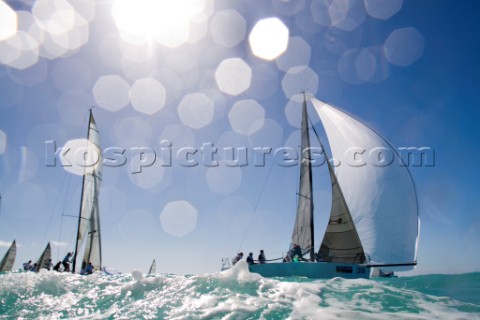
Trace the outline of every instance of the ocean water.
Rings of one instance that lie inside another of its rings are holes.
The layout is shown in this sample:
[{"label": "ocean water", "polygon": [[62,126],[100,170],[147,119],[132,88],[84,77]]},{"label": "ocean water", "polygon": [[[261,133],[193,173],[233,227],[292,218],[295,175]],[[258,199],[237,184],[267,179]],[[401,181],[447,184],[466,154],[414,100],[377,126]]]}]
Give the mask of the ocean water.
[{"label": "ocean water", "polygon": [[340,278],[328,280],[311,280],[302,278],[270,279],[249,273],[245,264],[241,263],[228,271],[209,274],[191,275],[158,274],[141,278],[130,273],[111,276],[100,273],[84,276],[46,271],[38,273],[13,272],[0,274],[0,319],[237,319],[451,319],[480,319],[480,273],[473,273],[457,275],[432,275],[364,280],[347,280]]}]

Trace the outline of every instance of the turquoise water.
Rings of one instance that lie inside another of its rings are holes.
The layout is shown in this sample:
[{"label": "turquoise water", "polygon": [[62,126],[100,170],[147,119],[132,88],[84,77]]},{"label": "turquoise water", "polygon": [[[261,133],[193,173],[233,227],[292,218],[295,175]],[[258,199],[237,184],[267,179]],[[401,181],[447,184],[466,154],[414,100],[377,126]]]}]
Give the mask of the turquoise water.
[{"label": "turquoise water", "polygon": [[287,279],[267,279],[248,272],[245,265],[238,265],[233,269],[220,273],[184,276],[168,274],[159,274],[136,280],[129,274],[110,276],[99,273],[87,276],[42,271],[38,274],[15,272],[0,275],[0,319],[226,319],[444,319],[480,319],[480,273],[453,275],[430,275],[368,280],[346,280],[339,278],[329,280]]}]

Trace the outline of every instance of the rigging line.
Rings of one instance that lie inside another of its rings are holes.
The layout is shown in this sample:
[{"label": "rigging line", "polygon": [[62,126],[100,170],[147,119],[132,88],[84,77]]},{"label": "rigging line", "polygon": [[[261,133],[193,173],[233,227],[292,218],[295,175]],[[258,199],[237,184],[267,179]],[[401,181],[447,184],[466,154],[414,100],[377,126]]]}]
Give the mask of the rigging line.
[{"label": "rigging line", "polygon": [[62,231],[63,221],[63,215],[61,216],[60,229],[58,241],[57,251],[57,255],[56,259],[57,261],[59,260],[60,252],[61,235]]},{"label": "rigging line", "polygon": [[[66,216],[71,216],[69,215],[65,215],[65,212],[67,199],[68,198],[64,197],[63,209],[62,211],[61,218],[61,222],[59,236],[59,245],[61,241],[61,235],[63,227],[63,217]],[[81,127],[84,128],[89,118],[90,113],[86,113],[83,118]],[[68,180],[67,192],[69,191],[71,187],[72,181],[73,180],[69,179]],[[60,250],[60,246],[58,246],[57,255],[61,260]],[[69,243],[73,242],[71,237],[70,239],[67,243],[66,249],[69,253],[68,244]],[[69,203],[72,199],[71,196],[70,198],[69,196]],[[69,178],[72,176],[68,175],[68,179]],[[65,252],[65,250],[63,254],[67,254]],[[93,107],[89,109],[90,111]],[[81,183],[82,182],[78,183],[81,184]]]},{"label": "rigging line", "polygon": [[[14,241],[17,237],[16,236],[16,228],[12,228],[13,231],[12,231],[14,235]],[[0,212],[1,214],[2,199],[1,193],[0,195]]]},{"label": "rigging line", "polygon": [[[64,256],[69,252],[71,251],[68,248],[68,244],[66,247],[65,245],[65,249],[62,255],[60,255],[60,257]],[[71,237],[67,243],[67,244],[72,242],[73,238],[75,235],[75,233],[72,233]],[[63,260],[61,257],[59,260]],[[60,250],[60,245],[59,248]]]},{"label": "rigging line", "polygon": [[[248,231],[250,228],[253,218],[254,215],[257,211],[260,201],[265,190],[266,185],[275,163],[275,159],[273,159],[266,177],[262,185],[259,196],[255,204],[252,214],[250,215],[246,230],[243,237],[237,250],[237,252],[239,252],[246,238]],[[283,128],[282,142],[283,141],[284,141],[287,124]]]},{"label": "rigging line", "polygon": [[[57,261],[61,259],[60,256],[61,239],[63,227],[63,218],[65,210],[65,203],[66,199],[64,198],[63,208],[61,216],[59,233],[57,251]],[[68,186],[70,183],[70,179],[68,179]],[[70,178],[70,175],[67,175],[67,178]],[[66,187],[67,191],[70,188]]]},{"label": "rigging line", "polygon": [[[43,243],[44,242],[50,227],[52,221],[53,215],[53,213],[56,209],[60,201],[60,198],[61,192],[58,192],[56,200],[54,205],[51,211],[50,212],[49,221],[48,219],[47,227],[45,230],[41,243]],[[64,171],[64,175],[60,189],[61,190],[63,190],[65,184],[68,177],[67,173],[65,172]]]},{"label": "rigging line", "polygon": [[265,190],[266,185],[269,177],[271,173],[275,161],[273,160],[266,177],[263,183],[262,187],[260,191],[259,197],[258,197],[254,207],[253,213],[250,215],[249,220],[247,224],[247,229],[243,237],[239,247],[237,251],[240,251],[240,249],[242,246],[246,238],[247,233],[250,227],[251,223],[253,219],[253,216],[256,212],[262,196]]},{"label": "rigging line", "polygon": [[[63,202],[61,216],[61,221],[59,235],[59,245],[61,242],[61,236],[63,228],[63,217],[68,215],[65,215],[65,210],[66,208],[67,196],[63,197]],[[71,189],[75,189],[71,187],[72,183],[71,175],[69,174],[67,174],[67,179],[68,177],[67,183],[67,187],[66,185],[65,189],[67,192],[67,194],[72,194]],[[60,246],[58,246],[57,253],[57,257],[61,257],[60,252]],[[71,199],[71,197],[68,198],[70,199],[69,202]]]},{"label": "rigging line", "polygon": [[80,215],[80,217],[77,215],[62,215],[62,217],[74,217],[74,218],[87,220],[87,221],[91,219],[89,218],[81,217]]},{"label": "rigging line", "polygon": [[[269,259],[264,260],[267,262],[275,261],[282,260],[283,260],[283,257],[279,257],[281,258]],[[256,261],[260,261],[258,260],[253,260]]]},{"label": "rigging line", "polygon": [[[311,113],[307,112],[308,126],[309,128],[313,129],[313,130],[323,152],[325,156],[326,158],[327,156],[326,151],[322,142],[322,140],[319,135],[311,119],[310,114]],[[311,99],[312,95],[309,94],[308,97],[309,97],[310,105],[312,104]],[[308,103],[307,106],[309,105]]]}]

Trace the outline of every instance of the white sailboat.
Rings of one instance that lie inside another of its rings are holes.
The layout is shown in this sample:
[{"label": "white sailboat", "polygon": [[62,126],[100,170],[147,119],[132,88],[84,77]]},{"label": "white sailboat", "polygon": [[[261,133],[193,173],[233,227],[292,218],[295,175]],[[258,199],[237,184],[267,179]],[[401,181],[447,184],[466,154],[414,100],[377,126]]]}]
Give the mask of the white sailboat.
[{"label": "white sailboat", "polygon": [[155,274],[156,272],[156,260],[154,259],[151,265],[147,275]]},{"label": "white sailboat", "polygon": [[[82,249],[84,253],[81,259],[81,269],[84,269],[87,264],[91,262],[95,270],[101,270],[102,266],[101,237],[98,196],[102,178],[102,160],[100,142],[100,136],[91,109],[90,112],[87,138],[89,142],[87,146],[89,152],[85,154],[91,157],[95,155],[100,156],[94,166],[85,168],[82,187],[81,198],[80,213],[78,219],[78,225],[75,249],[72,261],[72,273],[74,273],[76,268],[78,258]],[[88,163],[94,163],[94,158],[86,159]]]},{"label": "white sailboat", "polygon": [[5,254],[0,262],[0,272],[6,272],[11,271],[15,261],[16,255],[16,240],[14,240]]},{"label": "white sailboat", "polygon": [[[307,99],[304,94],[301,133],[302,160],[301,164],[297,214],[290,247],[297,243],[302,249],[302,253],[308,256],[308,262],[284,262],[248,265],[251,271],[266,277],[285,276],[303,276],[311,278],[369,278],[373,270],[379,268],[389,270],[393,268],[412,269],[416,264],[416,260],[419,230],[419,222],[416,192],[409,170],[393,147],[373,130],[358,120],[336,108],[314,98],[310,100],[324,127],[333,158],[341,163],[334,168],[330,162],[326,161],[331,179],[332,195],[331,211],[323,240],[317,250],[314,241],[314,212],[313,203],[309,124],[307,112]],[[363,162],[353,156],[366,156],[373,153],[378,158]],[[385,155],[392,158],[387,162],[381,164],[380,157]]]},{"label": "white sailboat", "polygon": [[49,242],[37,262],[37,267],[36,272],[38,272],[43,268],[49,270],[50,270],[51,266],[51,249],[50,242]]}]

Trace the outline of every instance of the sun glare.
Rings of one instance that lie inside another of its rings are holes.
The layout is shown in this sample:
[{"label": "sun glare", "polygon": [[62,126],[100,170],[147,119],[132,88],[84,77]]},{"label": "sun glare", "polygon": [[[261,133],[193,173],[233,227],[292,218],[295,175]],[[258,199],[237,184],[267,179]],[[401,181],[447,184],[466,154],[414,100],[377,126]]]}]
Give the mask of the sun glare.
[{"label": "sun glare", "polygon": [[268,18],[267,19],[263,19],[256,23],[249,36],[249,41],[251,49],[254,55],[260,58],[270,61],[281,55],[288,48],[289,34],[289,30],[279,18]]},{"label": "sun glare", "polygon": [[147,42],[155,41],[169,47],[176,47],[189,40],[190,24],[193,18],[203,10],[205,5],[203,0],[116,0],[112,10],[113,17],[123,39],[133,44],[143,44]]}]

